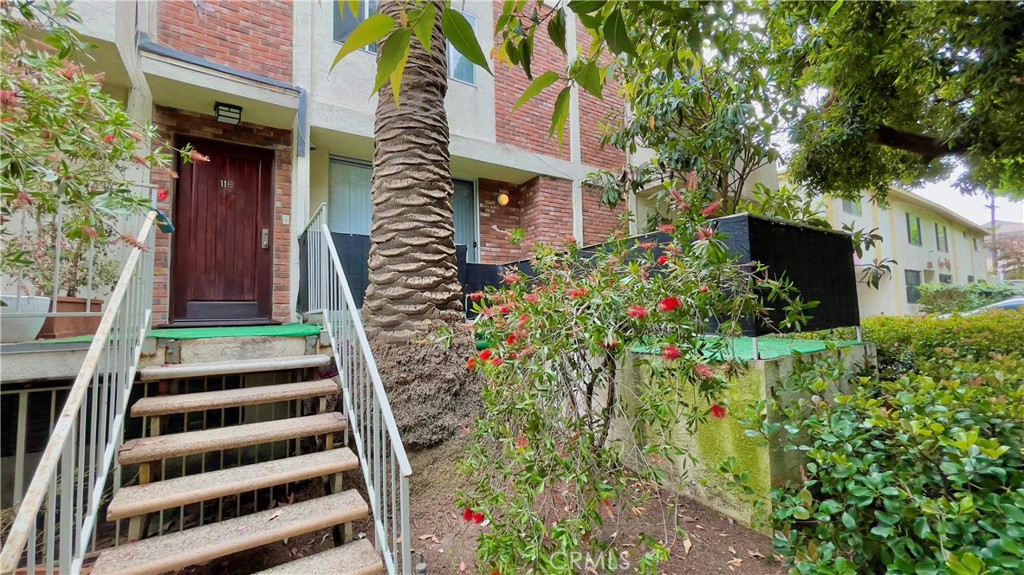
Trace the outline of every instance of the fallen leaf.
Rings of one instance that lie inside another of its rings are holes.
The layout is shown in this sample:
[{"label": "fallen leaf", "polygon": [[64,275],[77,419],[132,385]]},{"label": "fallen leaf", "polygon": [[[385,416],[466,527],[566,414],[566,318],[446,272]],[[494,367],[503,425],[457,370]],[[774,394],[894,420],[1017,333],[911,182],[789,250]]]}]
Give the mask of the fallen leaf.
[{"label": "fallen leaf", "polygon": [[705,529],[706,528],[699,524],[696,525],[696,526],[698,529],[705,530]]},{"label": "fallen leaf", "polygon": [[436,537],[434,533],[430,533],[428,534],[424,534],[419,536],[419,540],[424,540],[431,539]]},{"label": "fallen leaf", "polygon": [[684,522],[694,522],[698,521],[698,519],[694,517],[683,515],[681,516],[680,516]]},{"label": "fallen leaf", "polygon": [[737,557],[729,561],[728,564],[731,565],[738,567],[742,564],[743,560]]},{"label": "fallen leaf", "polygon": [[753,550],[748,550],[747,552],[750,557],[755,558],[764,558],[765,556],[761,553],[759,551]]},{"label": "fallen leaf", "polygon": [[736,554],[736,551],[734,547],[733,546],[729,546],[728,549],[729,552],[734,555]]},{"label": "fallen leaf", "polygon": [[461,563],[460,561],[459,570],[461,572],[466,572],[467,570],[467,566],[465,562],[463,560]]},{"label": "fallen leaf", "polygon": [[688,537],[683,540],[684,551],[686,555],[688,555],[693,545],[691,539]]}]

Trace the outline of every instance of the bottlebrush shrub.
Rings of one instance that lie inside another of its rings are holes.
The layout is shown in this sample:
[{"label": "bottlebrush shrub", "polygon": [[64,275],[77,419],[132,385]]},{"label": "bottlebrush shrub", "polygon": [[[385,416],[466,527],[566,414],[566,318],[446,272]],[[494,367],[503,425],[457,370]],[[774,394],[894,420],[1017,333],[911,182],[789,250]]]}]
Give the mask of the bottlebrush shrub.
[{"label": "bottlebrush shrub", "polygon": [[[578,573],[583,568],[566,557],[619,557],[628,550],[634,566],[653,574],[668,551],[654,538],[611,537],[601,527],[617,513],[637,510],[645,497],[631,486],[664,479],[672,458],[685,454],[671,444],[673,431],[681,423],[692,429],[712,416],[726,417],[720,398],[732,365],[715,372],[704,361],[729,342],[726,338],[703,338],[715,319],[722,335],[739,335],[741,318],[764,312],[757,295],[765,295],[788,311],[786,323],[800,324],[809,305],[799,300],[786,282],[766,278],[764,268],[735,264],[702,214],[702,205],[681,213],[673,225],[662,229],[673,238],[665,244],[643,243],[619,233],[594,253],[582,253],[572,241],[563,249],[540,246],[536,251],[533,279],[508,269],[502,288],[477,297],[478,335],[494,345],[468,361],[467,368],[484,371],[487,381],[482,394],[486,412],[475,425],[475,437],[461,470],[474,482],[459,503],[486,516],[490,526],[479,536],[478,555],[488,573]],[[628,356],[653,374],[634,388],[622,389],[616,379]],[[630,449],[614,439],[613,427],[631,434]],[[632,357],[639,347],[646,354]]]},{"label": "bottlebrush shrub", "polygon": [[[942,374],[939,379],[917,374],[881,382],[865,377],[857,379],[853,393],[839,394],[837,384],[845,372],[837,362],[803,363],[785,385],[784,401],[776,401],[769,407],[779,418],[761,419],[756,430],[769,439],[806,453],[805,481],[774,492],[775,547],[795,573],[833,574],[878,573],[980,575],[1019,574],[1024,563],[1024,361],[1018,353],[969,359],[947,350],[942,358],[929,359],[928,370]],[[830,390],[837,393],[834,401],[821,400]]]}]

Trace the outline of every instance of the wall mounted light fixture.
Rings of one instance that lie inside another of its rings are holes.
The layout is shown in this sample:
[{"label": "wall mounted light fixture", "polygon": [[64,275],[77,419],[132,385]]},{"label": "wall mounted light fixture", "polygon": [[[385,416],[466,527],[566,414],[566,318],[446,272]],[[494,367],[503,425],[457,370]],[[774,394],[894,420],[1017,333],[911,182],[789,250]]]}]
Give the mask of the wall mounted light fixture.
[{"label": "wall mounted light fixture", "polygon": [[241,120],[242,108],[243,107],[220,102],[216,102],[214,108],[217,121],[233,125],[238,125]]},{"label": "wall mounted light fixture", "polygon": [[497,200],[500,206],[506,206],[510,203],[510,198],[508,194],[502,193],[498,196]]}]

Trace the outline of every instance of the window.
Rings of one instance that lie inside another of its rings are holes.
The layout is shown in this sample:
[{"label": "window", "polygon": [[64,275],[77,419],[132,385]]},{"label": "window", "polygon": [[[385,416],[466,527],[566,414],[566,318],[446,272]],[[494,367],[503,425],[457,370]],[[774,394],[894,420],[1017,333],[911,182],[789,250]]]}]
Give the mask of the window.
[{"label": "window", "polygon": [[849,214],[857,216],[863,216],[862,208],[860,200],[856,201],[852,201],[844,199],[842,201],[842,208],[843,212]]},{"label": "window", "polygon": [[920,218],[907,213],[906,215],[907,225],[908,241],[911,245],[922,246],[921,225]]},{"label": "window", "polygon": [[935,225],[936,241],[937,250],[943,252],[948,252],[948,239],[946,226],[936,223]]},{"label": "window", "polygon": [[[475,65],[455,49],[449,41],[447,45],[448,69],[448,73],[450,78],[475,86]],[[476,31],[476,19],[473,15],[461,12]]]},{"label": "window", "polygon": [[[371,15],[376,14],[378,9],[378,0],[359,0],[358,5],[358,14],[352,14],[350,3],[346,0],[335,0],[334,4],[333,37],[335,42],[344,43],[359,24]],[[375,53],[378,46],[374,43],[369,45],[364,49]]]},{"label": "window", "polygon": [[916,303],[919,299],[919,290],[918,288],[921,284],[921,272],[916,270],[905,270],[906,292],[908,303]]},{"label": "window", "polygon": [[952,284],[952,275],[946,274],[939,274],[939,282],[942,284]]},{"label": "window", "polygon": [[478,262],[477,223],[477,213],[476,190],[473,182],[453,179],[454,192],[452,201],[454,214],[455,238],[456,244],[467,246],[467,262]]},{"label": "window", "polygon": [[968,275],[967,278],[967,283],[975,283],[975,277],[972,275]]},{"label": "window", "polygon": [[979,245],[979,239],[975,236],[972,240],[973,248],[975,252],[980,252]]}]

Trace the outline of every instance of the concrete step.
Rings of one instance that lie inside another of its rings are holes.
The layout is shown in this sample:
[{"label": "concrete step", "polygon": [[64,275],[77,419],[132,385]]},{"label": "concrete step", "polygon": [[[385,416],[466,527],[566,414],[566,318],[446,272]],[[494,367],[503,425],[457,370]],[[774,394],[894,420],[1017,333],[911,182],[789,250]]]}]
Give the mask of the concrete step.
[{"label": "concrete step", "polygon": [[227,390],[140,398],[133,406],[131,412],[132,417],[155,416],[280,402],[320,397],[339,393],[337,384],[330,379],[272,385],[253,386]]},{"label": "concrete step", "polygon": [[384,573],[384,565],[380,556],[372,544],[367,539],[354,541],[354,542],[293,561],[259,572],[253,575],[379,575]]},{"label": "concrete step", "polygon": [[265,372],[320,367],[328,365],[331,360],[330,356],[319,354],[287,357],[275,357],[259,359],[221,361],[198,363],[165,365],[144,368],[138,371],[139,381],[155,381],[223,375]]},{"label": "concrete step", "polygon": [[226,496],[342,472],[358,468],[359,462],[355,454],[349,448],[338,448],[326,451],[155,482],[150,484],[125,487],[117,492],[108,506],[108,520],[112,521],[141,515]]},{"label": "concrete step", "polygon": [[220,450],[249,446],[343,431],[347,428],[347,421],[341,413],[329,412],[323,414],[239,425],[227,427],[130,440],[122,446],[117,459],[122,465],[135,464]]},{"label": "concrete step", "polygon": [[91,571],[92,575],[116,574],[121,575],[146,575],[163,573],[206,562],[235,553],[317,530],[353,521],[368,516],[368,506],[355,490],[344,492],[169,534],[119,546],[101,553]]}]

